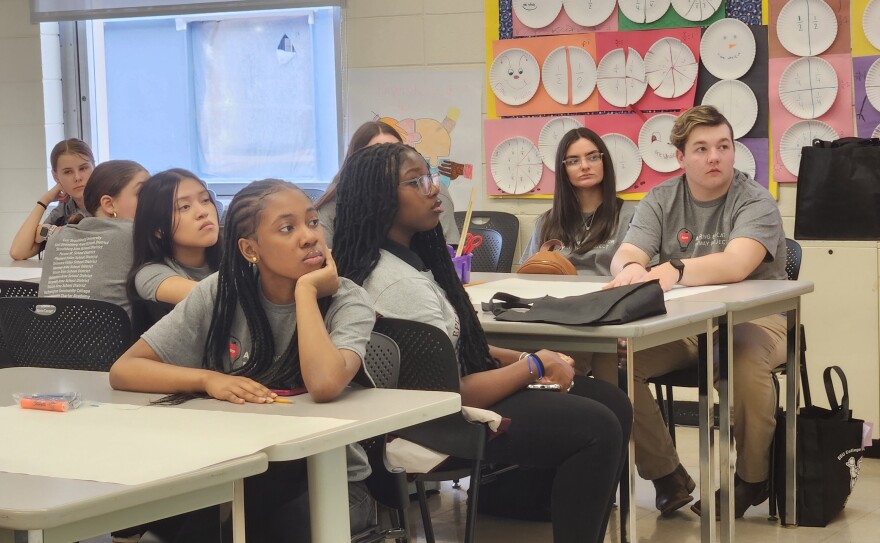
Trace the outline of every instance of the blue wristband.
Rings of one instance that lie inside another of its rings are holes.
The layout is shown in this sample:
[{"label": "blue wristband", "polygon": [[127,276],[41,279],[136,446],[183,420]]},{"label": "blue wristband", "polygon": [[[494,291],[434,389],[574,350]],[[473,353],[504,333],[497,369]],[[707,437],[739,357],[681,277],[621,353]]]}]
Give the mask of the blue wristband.
[{"label": "blue wristband", "polygon": [[[529,354],[527,357],[527,362],[534,363],[538,374],[538,380],[544,377],[545,370],[542,362],[538,356],[534,354]],[[531,365],[529,365],[530,371],[531,374]]]}]

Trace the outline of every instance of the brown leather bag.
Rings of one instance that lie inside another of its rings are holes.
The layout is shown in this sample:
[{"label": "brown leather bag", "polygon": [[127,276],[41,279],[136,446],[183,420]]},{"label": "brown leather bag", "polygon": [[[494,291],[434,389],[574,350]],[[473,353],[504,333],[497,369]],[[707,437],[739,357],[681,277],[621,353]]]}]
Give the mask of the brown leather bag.
[{"label": "brown leather bag", "polygon": [[542,244],[539,251],[527,259],[518,269],[517,273],[530,274],[576,275],[577,271],[569,259],[562,255],[559,251],[564,245],[559,239],[551,239]]}]

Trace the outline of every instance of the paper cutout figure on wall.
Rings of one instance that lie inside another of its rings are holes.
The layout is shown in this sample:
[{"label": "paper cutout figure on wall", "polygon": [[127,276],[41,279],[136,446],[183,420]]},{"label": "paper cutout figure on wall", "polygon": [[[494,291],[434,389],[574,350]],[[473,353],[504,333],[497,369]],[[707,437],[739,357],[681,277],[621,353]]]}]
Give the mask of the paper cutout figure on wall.
[{"label": "paper cutout figure on wall", "polygon": [[499,100],[509,105],[521,105],[529,101],[537,91],[540,80],[540,69],[537,61],[531,53],[523,49],[513,48],[503,52],[495,58],[490,69],[490,82],[492,90]]},{"label": "paper cutout figure on wall", "polygon": [[280,64],[285,64],[291,61],[296,56],[296,51],[288,35],[284,34],[279,43],[276,50],[276,56]]},{"label": "paper cutout figure on wall", "polygon": [[700,52],[701,60],[706,68],[711,74],[720,79],[738,79],[747,73],[753,64],[756,54],[756,44],[754,35],[747,25],[738,20],[727,18],[715,22],[705,30],[700,43]]}]

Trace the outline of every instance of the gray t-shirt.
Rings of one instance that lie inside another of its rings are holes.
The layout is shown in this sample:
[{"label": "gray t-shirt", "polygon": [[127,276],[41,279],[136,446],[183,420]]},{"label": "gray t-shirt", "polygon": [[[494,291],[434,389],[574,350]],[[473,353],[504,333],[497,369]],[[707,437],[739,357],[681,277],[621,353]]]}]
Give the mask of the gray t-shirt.
[{"label": "gray t-shirt", "polygon": [[431,271],[427,270],[421,271],[385,249],[381,249],[378,263],[364,283],[364,288],[374,303],[376,312],[385,317],[406,319],[432,325],[442,330],[448,335],[454,346],[457,354],[460,331],[460,324],[458,316],[442,288],[437,284]]},{"label": "gray t-shirt", "polygon": [[138,294],[142,299],[157,302],[156,295],[157,291],[162,282],[169,278],[178,276],[198,282],[209,276],[212,272],[209,266],[199,267],[190,267],[181,264],[172,259],[165,259],[164,264],[154,263],[145,265],[136,273],[134,282]]},{"label": "gray t-shirt", "polygon": [[39,296],[51,297],[76,298],[103,300],[121,306],[131,315],[131,304],[126,291],[127,276],[132,264],[132,221],[127,219],[95,218],[89,217],[74,225],[68,225],[55,232],[48,240],[44,256],[43,273],[40,281]]},{"label": "gray t-shirt", "polygon": [[[561,253],[571,261],[580,275],[601,276],[611,276],[610,267],[612,258],[623,241],[634,214],[635,206],[624,204],[620,209],[618,215],[618,223],[612,235],[609,239],[583,254],[573,254],[570,248],[562,248]],[[549,210],[537,218],[532,236],[521,257],[520,264],[524,263],[528,258],[539,251],[541,246],[545,240],[540,239],[544,221],[548,214]],[[594,213],[583,213],[583,221],[589,225]]]},{"label": "gray t-shirt", "polygon": [[81,214],[85,217],[91,217],[90,213],[84,209],[77,208],[73,199],[68,199],[66,202],[57,204],[52,210],[47,212],[46,216],[41,222],[41,224],[51,224],[62,225],[66,224],[66,220],[72,215],[77,212]]},{"label": "gray t-shirt", "polygon": [[[440,183],[439,199],[441,200],[443,211],[440,216],[440,222],[444,236],[448,243],[457,244],[460,237],[460,233],[455,220],[453,203],[448,188],[442,183]],[[333,236],[335,230],[336,210],[336,199],[324,204],[318,209],[319,219],[324,230],[326,245],[332,248]]]},{"label": "gray t-shirt", "polygon": [[785,265],[786,255],[785,237],[777,205],[767,190],[759,185],[746,174],[734,169],[734,178],[727,194],[713,201],[703,202],[695,200],[691,194],[683,175],[668,180],[652,189],[639,205],[624,241],[640,248],[653,258],[658,255],[661,263],[673,258],[694,258],[723,251],[730,240],[742,237],[752,239],[763,245],[767,252],[764,259],[747,279],[786,279]]},{"label": "gray t-shirt", "polygon": [[[217,291],[217,273],[200,282],[183,301],[142,336],[163,362],[193,368],[203,368],[206,355],[205,348]],[[365,291],[346,278],[340,278],[340,287],[336,293],[324,320],[332,342],[338,348],[352,351],[363,359],[375,319],[375,313]],[[285,351],[293,337],[296,325],[296,304],[278,305],[270,302],[260,293],[260,300],[272,330],[276,358]],[[237,306],[230,333],[228,358],[223,361],[226,371],[239,367],[249,359],[253,345],[242,308]],[[369,475],[370,470],[365,453],[359,444],[349,445],[347,452],[349,481],[361,481]]]}]

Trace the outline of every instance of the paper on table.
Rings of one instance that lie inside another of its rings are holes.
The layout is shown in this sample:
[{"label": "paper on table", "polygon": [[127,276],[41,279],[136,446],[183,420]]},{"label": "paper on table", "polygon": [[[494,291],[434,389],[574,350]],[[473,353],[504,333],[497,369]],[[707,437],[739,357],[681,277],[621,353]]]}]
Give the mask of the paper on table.
[{"label": "paper on table", "polygon": [[206,411],[165,407],[148,407],[119,404],[100,404],[62,413],[20,409],[17,405],[0,408],[0,431],[3,435],[3,445],[0,449],[0,471],[63,478],[136,485],[185,473],[257,452],[271,445],[305,437],[350,423],[343,419]]},{"label": "paper on table", "polygon": [[5,280],[14,280],[18,281],[30,279],[37,279],[41,277],[42,272],[42,268],[38,267],[0,267],[0,279]]},{"label": "paper on table", "polygon": [[[523,298],[537,298],[545,296],[552,296],[557,298],[581,295],[599,291],[606,284],[601,282],[539,281],[520,278],[509,278],[466,287],[468,293],[472,303],[478,306],[483,302],[488,302],[495,293],[504,292]],[[704,293],[723,288],[723,284],[714,286],[686,287],[677,286],[663,295],[666,300],[678,299],[687,296]]]}]

